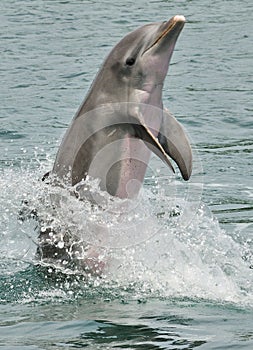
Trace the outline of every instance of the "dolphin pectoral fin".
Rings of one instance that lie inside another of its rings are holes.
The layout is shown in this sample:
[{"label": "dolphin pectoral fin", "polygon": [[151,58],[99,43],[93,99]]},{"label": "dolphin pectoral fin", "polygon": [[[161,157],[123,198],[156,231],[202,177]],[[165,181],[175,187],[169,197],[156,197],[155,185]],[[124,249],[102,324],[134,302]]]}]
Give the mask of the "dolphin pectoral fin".
[{"label": "dolphin pectoral fin", "polygon": [[143,124],[135,124],[134,127],[135,132],[135,136],[143,140],[147,147],[162,160],[166,164],[170,167],[174,174],[175,171],[165,151],[159,142],[153,135],[146,125],[142,123]]},{"label": "dolphin pectoral fin", "polygon": [[190,144],[186,134],[182,126],[170,112],[166,108],[163,113],[163,119],[159,134],[158,139],[161,145],[165,151],[177,164],[184,180],[188,180],[190,178],[192,171],[192,152]]}]

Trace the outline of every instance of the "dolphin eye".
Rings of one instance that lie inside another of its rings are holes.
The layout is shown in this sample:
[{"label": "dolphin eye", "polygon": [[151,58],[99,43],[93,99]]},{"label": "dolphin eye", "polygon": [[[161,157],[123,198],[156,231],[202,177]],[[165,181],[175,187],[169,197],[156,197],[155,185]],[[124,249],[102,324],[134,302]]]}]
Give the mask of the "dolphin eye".
[{"label": "dolphin eye", "polygon": [[128,59],[127,57],[125,64],[126,62],[126,65],[130,66],[134,65],[135,61],[135,58],[131,57],[129,57]]}]

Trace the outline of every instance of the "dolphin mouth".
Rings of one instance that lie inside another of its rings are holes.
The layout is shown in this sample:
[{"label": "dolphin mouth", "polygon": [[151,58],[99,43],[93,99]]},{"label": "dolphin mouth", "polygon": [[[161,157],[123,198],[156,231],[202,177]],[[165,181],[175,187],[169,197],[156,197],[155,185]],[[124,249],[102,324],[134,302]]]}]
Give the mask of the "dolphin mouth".
[{"label": "dolphin mouth", "polygon": [[179,32],[183,28],[185,21],[185,17],[181,15],[177,15],[173,17],[166,23],[166,26],[162,33],[160,35],[155,41],[152,45],[152,46],[157,44],[159,42],[165,37],[168,36],[166,35],[174,30],[172,29],[178,29]]},{"label": "dolphin mouth", "polygon": [[154,41],[142,54],[143,55],[144,54],[153,47],[159,43],[166,37],[174,31],[175,31],[175,39],[177,38],[183,27],[186,21],[185,17],[182,15],[177,15],[173,17],[162,26],[166,26],[165,27],[163,30]]}]

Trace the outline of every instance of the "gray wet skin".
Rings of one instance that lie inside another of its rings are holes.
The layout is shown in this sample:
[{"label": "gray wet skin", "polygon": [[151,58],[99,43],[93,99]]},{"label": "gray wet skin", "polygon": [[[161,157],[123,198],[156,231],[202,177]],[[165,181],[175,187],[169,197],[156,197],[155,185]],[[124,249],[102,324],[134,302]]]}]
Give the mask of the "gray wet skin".
[{"label": "gray wet skin", "polygon": [[176,162],[184,179],[188,181],[192,170],[192,153],[188,139],[180,123],[163,107],[162,96],[162,90],[172,54],[178,37],[185,23],[185,18],[181,16],[175,16],[167,22],[147,24],[125,36],[112,50],[105,60],[92,85],[84,101],[79,108],[60,145],[53,168],[53,174],[63,181],[74,185],[85,179],[87,175],[100,180],[100,188],[115,196],[122,198],[133,198],[138,192],[143,181],[151,152],[155,153],[173,170],[168,155]]}]

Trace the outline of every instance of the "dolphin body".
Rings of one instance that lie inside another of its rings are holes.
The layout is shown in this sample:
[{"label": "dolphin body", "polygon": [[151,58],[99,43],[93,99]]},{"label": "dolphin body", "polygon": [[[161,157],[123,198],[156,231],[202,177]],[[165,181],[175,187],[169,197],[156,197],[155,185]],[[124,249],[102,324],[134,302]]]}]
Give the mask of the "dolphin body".
[{"label": "dolphin body", "polygon": [[100,180],[100,188],[112,195],[122,198],[132,198],[138,193],[145,175],[151,151],[157,155],[174,171],[168,156],[176,162],[184,179],[188,181],[192,170],[192,154],[190,145],[186,135],[180,123],[163,107],[162,98],[162,90],[172,54],[178,37],[185,23],[184,16],[176,15],[166,22],[149,24],[141,27],[125,36],[111,51],[97,75],[85,99],[79,108],[60,145],[53,168],[52,174],[62,181],[75,185],[89,176]]},{"label": "dolphin body", "polygon": [[[126,35],[111,51],[97,75],[84,101],[79,108],[60,145],[52,171],[53,182],[67,184],[82,192],[82,186],[87,176],[99,179],[101,190],[107,191],[110,195],[122,198],[134,198],[142,185],[151,152],[156,154],[173,170],[168,155],[176,162],[184,179],[188,180],[192,171],[192,154],[190,145],[186,135],[180,123],[163,107],[162,98],[162,90],[172,54],[178,37],[185,23],[185,17],[176,15],[166,22],[148,24]],[[85,247],[84,258],[80,245],[72,232],[63,232],[61,227],[52,228],[49,221],[49,227],[40,230],[37,257],[49,263],[57,261],[65,266],[73,266],[73,257],[78,256],[76,263],[87,271],[103,271],[105,262],[99,261],[97,248]]]}]

